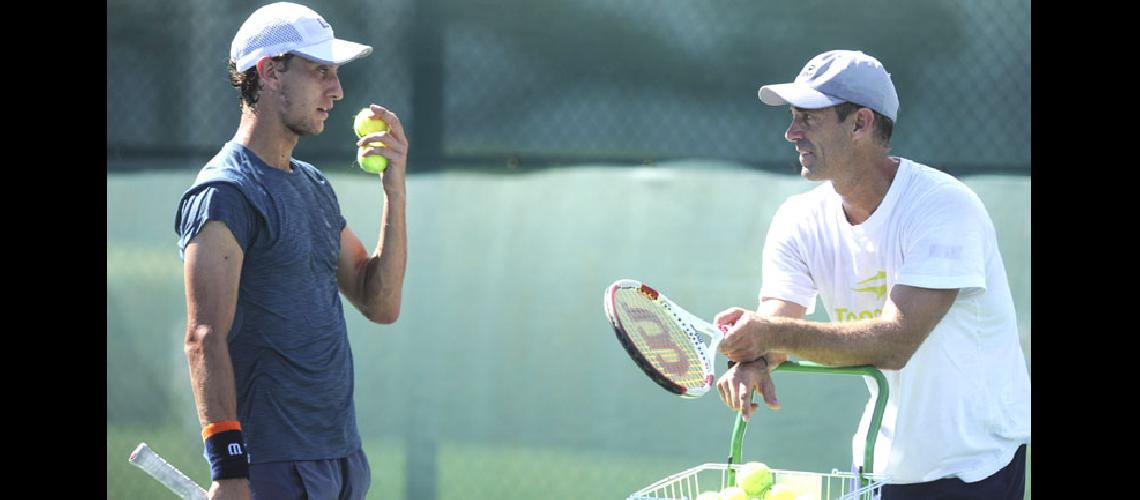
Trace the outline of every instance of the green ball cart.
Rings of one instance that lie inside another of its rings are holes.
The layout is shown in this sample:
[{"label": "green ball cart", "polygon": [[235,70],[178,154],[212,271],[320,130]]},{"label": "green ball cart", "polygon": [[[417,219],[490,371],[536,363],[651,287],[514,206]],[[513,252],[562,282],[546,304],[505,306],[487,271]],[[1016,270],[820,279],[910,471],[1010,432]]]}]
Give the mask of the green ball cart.
[{"label": "green ball cart", "polygon": [[[797,492],[797,500],[819,499],[824,500],[870,500],[879,498],[884,477],[862,471],[873,470],[873,451],[888,395],[886,379],[878,369],[870,366],[844,367],[835,368],[804,361],[799,362],[787,361],[773,371],[784,371],[861,376],[870,377],[875,380],[878,389],[874,409],[867,434],[867,440],[864,453],[864,467],[851,472],[844,472],[834,469],[829,473],[819,473],[772,469],[775,484],[786,484]],[[735,477],[741,466],[741,445],[747,424],[738,412],[731,439],[728,463],[709,463],[690,468],[657,481],[629,495],[627,500],[693,500],[702,492],[719,490],[736,484]]]}]

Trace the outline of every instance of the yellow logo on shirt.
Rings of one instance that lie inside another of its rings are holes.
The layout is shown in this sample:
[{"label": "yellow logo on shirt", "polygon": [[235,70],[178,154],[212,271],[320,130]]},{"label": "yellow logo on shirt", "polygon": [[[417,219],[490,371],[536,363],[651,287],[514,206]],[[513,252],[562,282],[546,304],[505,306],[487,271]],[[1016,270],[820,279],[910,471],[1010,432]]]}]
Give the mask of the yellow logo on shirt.
[{"label": "yellow logo on shirt", "polygon": [[[869,319],[880,317],[883,309],[879,308],[872,310],[853,310],[846,308],[836,308],[834,317],[836,322],[853,321],[863,319]],[[882,302],[883,298],[887,294],[888,287],[886,283],[879,285],[875,285],[858,288],[852,288],[853,291],[863,293],[874,293],[877,301]],[[885,271],[880,271],[871,277],[856,283],[860,285],[866,285],[879,280],[884,280],[888,277]]]},{"label": "yellow logo on shirt", "polygon": [[[883,284],[878,286],[872,286],[861,288],[853,288],[852,290],[856,292],[866,292],[875,293],[877,301],[881,301],[886,293],[887,291],[887,284]],[[877,274],[867,279],[858,282],[857,284],[863,285],[878,280],[885,280],[887,277],[885,271],[879,271]]]},{"label": "yellow logo on shirt", "polygon": [[853,321],[863,319],[872,319],[881,316],[882,312],[881,307],[872,311],[868,310],[858,311],[849,310],[845,308],[836,308],[835,322]]}]

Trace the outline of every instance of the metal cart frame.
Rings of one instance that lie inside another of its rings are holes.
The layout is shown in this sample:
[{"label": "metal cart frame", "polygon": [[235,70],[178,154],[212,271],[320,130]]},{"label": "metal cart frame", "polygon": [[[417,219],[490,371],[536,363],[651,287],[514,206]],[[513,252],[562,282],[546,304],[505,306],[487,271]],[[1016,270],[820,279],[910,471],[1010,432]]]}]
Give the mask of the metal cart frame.
[{"label": "metal cart frame", "polygon": [[[870,377],[875,380],[878,389],[871,420],[868,427],[862,467],[852,472],[842,472],[834,469],[829,473],[817,473],[772,469],[776,481],[811,485],[813,481],[818,487],[813,493],[823,499],[867,499],[878,498],[884,478],[864,471],[873,471],[874,449],[884,410],[889,395],[887,382],[881,371],[872,366],[828,367],[816,363],[787,361],[772,371],[784,371]],[[741,414],[737,413],[731,439],[727,464],[704,464],[671,475],[655,482],[630,495],[627,500],[670,499],[693,499],[702,491],[701,480],[707,488],[721,489],[735,484],[735,476],[741,465],[741,447],[747,424]]]}]

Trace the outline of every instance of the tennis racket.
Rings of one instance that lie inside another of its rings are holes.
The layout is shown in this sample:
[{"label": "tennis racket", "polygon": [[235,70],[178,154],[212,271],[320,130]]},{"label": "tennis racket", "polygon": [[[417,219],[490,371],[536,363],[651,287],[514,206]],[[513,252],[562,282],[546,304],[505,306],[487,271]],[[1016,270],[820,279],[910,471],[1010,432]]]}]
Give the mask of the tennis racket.
[{"label": "tennis racket", "polygon": [[141,469],[185,500],[207,500],[207,492],[196,483],[148,447],[147,443],[140,443],[130,455],[129,462]]},{"label": "tennis racket", "polygon": [[[636,280],[623,279],[615,282],[606,289],[604,296],[605,311],[619,341],[633,360],[652,380],[665,389],[684,398],[699,398],[711,389],[715,375],[713,363],[719,343],[723,340],[727,325],[720,329],[683,309],[656,290]],[[711,339],[709,345],[702,342],[701,333]]]}]

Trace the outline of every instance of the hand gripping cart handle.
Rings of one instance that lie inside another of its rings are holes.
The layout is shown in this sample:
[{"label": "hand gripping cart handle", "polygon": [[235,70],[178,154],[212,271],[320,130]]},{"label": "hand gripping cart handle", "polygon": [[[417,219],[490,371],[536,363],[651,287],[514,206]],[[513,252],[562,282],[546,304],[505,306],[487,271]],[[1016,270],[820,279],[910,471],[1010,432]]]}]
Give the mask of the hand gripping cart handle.
[{"label": "hand gripping cart handle", "polygon": [[[828,367],[816,363],[803,361],[797,362],[787,360],[772,371],[788,371],[813,373],[865,376],[873,378],[877,385],[877,395],[872,416],[867,433],[867,439],[864,454],[863,465],[858,472],[860,487],[866,487],[871,480],[863,474],[873,472],[874,449],[876,440],[888,395],[888,386],[886,380],[881,371],[869,365],[846,367]],[[729,466],[726,470],[728,484],[735,484],[735,470],[731,465],[741,463],[741,446],[747,423],[738,412],[732,436],[728,461]]]}]

